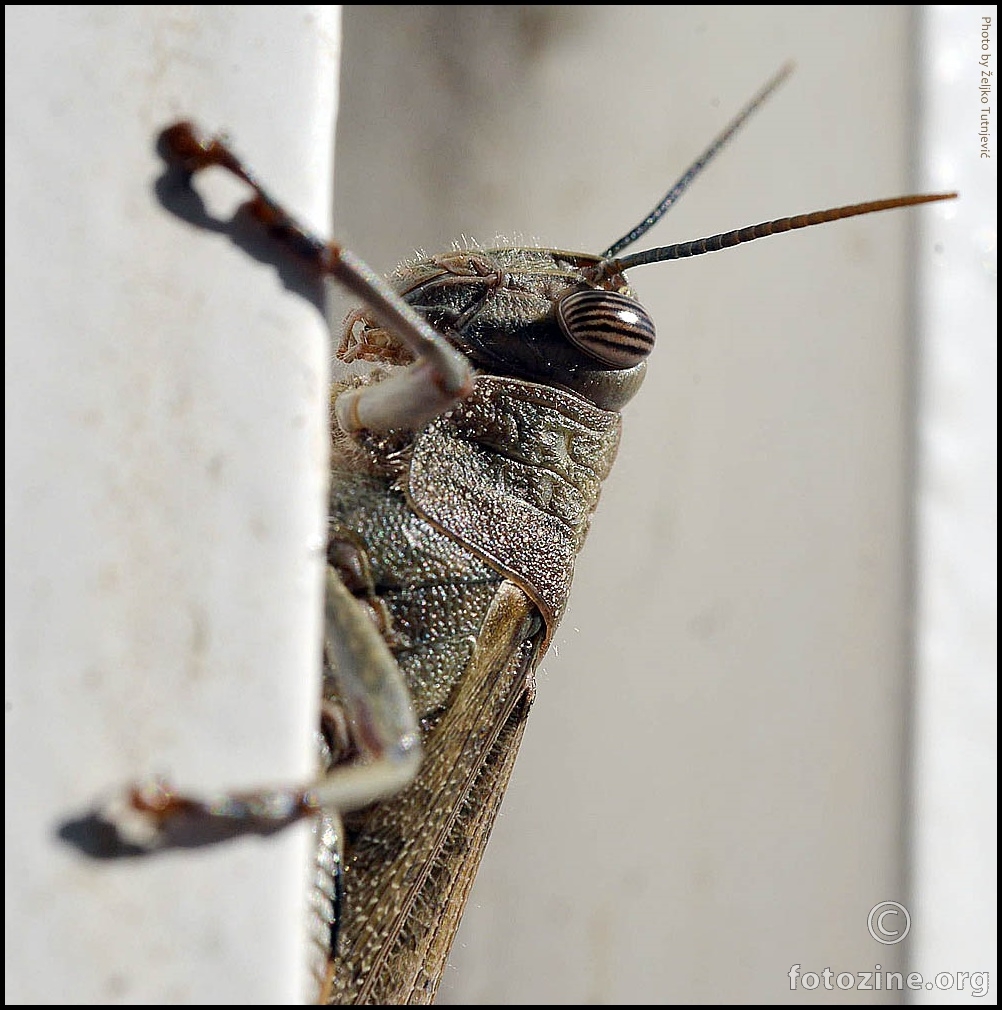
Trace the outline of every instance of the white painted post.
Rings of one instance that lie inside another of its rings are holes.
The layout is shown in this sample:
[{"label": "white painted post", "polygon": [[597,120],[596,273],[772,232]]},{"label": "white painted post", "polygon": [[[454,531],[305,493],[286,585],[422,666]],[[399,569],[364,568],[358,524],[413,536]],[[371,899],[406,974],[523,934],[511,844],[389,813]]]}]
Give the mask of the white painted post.
[{"label": "white painted post", "polygon": [[[134,779],[161,772],[186,789],[203,790],[300,780],[312,771],[317,698],[329,352],[321,315],[222,234],[195,228],[161,206],[155,187],[164,166],[153,149],[158,130],[181,116],[227,132],[264,179],[307,221],[327,233],[339,41],[339,9],[333,5],[6,7],[7,352],[6,357],[6,532],[7,1002],[288,1003],[304,995],[307,830],[134,861],[90,861],[57,837],[61,824]],[[209,177],[198,186],[226,217],[241,194]]]}]

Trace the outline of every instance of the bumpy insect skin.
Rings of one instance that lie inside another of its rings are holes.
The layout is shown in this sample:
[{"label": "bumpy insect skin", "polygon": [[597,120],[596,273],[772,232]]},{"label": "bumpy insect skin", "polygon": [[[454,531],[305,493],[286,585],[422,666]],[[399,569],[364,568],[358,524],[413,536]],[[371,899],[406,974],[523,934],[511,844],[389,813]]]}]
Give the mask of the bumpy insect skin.
[{"label": "bumpy insect skin", "polygon": [[[411,265],[396,277],[405,298],[479,366],[472,393],[446,414],[411,432],[336,434],[333,445],[330,560],[378,625],[407,683],[424,735],[425,760],[415,782],[391,799],[347,819],[347,895],[330,996],[336,1002],[426,1002],[433,997],[448,948],[441,923],[458,920],[472,873],[461,872],[467,859],[475,866],[504,790],[533,688],[532,673],[563,612],[575,563],[620,439],[620,415],[594,402],[618,406],[640,385],[644,366],[615,371],[600,367],[565,339],[555,309],[562,295],[584,284],[582,270],[552,251],[504,249],[451,254]],[[344,354],[402,363],[392,337],[362,313],[349,316]]]},{"label": "bumpy insect skin", "polygon": [[537,606],[547,627],[545,646],[563,613],[573,577],[575,557],[582,546],[599,496],[601,483],[609,473],[618,447],[621,427],[619,413],[600,410],[571,392],[505,376],[478,376],[473,394],[446,416],[426,427],[415,441],[406,490],[415,509],[448,534],[468,546],[522,587]]}]

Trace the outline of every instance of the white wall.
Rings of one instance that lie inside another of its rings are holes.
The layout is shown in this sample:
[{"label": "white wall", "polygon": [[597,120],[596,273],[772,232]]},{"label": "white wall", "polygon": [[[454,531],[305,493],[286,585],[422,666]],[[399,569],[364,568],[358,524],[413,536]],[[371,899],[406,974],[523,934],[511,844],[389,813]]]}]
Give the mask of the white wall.
[{"label": "white wall", "polygon": [[[918,253],[918,319],[922,342],[919,366],[918,467],[916,486],[916,546],[915,679],[911,758],[911,906],[914,928],[910,946],[911,964],[927,978],[937,971],[995,969],[997,962],[997,564],[997,201],[995,79],[997,72],[997,9],[991,4],[978,7],[925,7],[921,27],[921,141],[922,185],[953,185],[963,194],[952,220],[924,218]],[[917,992],[915,1002],[934,1003],[962,1001],[939,988]],[[982,113],[986,115],[984,154],[982,148]]]}]

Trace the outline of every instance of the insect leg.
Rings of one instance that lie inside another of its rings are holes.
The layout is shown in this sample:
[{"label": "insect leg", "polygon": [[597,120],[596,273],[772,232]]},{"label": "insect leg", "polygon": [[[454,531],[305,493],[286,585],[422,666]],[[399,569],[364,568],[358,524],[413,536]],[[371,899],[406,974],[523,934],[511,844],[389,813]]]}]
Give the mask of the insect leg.
[{"label": "insect leg", "polygon": [[353,810],[395,793],[413,779],[421,760],[420,732],[401,671],[366,609],[348,590],[333,568],[328,566],[326,594],[327,647],[337,694],[348,716],[353,741],[364,759],[334,766],[309,792],[308,802],[316,809]]},{"label": "insect leg", "polygon": [[[344,829],[339,815],[333,811],[326,811],[317,819],[314,830],[316,843],[313,885],[310,889],[308,924],[310,947],[309,967],[318,992],[323,993],[328,985],[330,959],[337,950],[345,897],[344,878]],[[326,1003],[326,998],[315,1001]]]},{"label": "insect leg", "polygon": [[102,818],[115,826],[122,844],[143,851],[169,847],[204,845],[247,833],[270,834],[295,821],[327,810],[343,813],[396,793],[413,779],[421,762],[420,733],[403,676],[365,607],[349,593],[335,570],[328,566],[326,586],[326,627],[327,651],[338,697],[347,719],[357,758],[345,763],[336,763],[307,787],[272,788],[201,799],[178,793],[160,779],[132,789],[102,812]]},{"label": "insect leg", "polygon": [[167,158],[190,174],[216,165],[240,178],[251,187],[255,195],[249,206],[250,212],[284,244],[326,278],[336,280],[367,303],[374,317],[414,354],[414,363],[380,383],[344,391],[335,403],[335,417],[345,433],[365,429],[381,432],[397,428],[416,428],[449,409],[472,391],[472,371],[465,357],[457,351],[418,314],[405,303],[389,284],[358,257],[335,243],[326,243],[311,235],[274,200],[220,138],[204,139],[190,122],[178,122],[161,134],[161,145]]}]

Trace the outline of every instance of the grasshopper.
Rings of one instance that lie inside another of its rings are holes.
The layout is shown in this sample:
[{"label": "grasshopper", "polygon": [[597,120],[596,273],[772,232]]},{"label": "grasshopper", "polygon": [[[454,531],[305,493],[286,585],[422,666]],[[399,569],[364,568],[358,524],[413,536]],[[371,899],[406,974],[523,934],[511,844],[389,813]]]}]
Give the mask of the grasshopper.
[{"label": "grasshopper", "polygon": [[317,821],[317,873],[311,921],[318,954],[315,972],[323,1002],[428,1003],[434,998],[479,863],[508,781],[534,693],[534,674],[564,611],[578,554],[620,441],[620,411],[641,386],[655,338],[654,323],[625,279],[635,266],[696,255],[782,232],[872,212],[952,198],[955,193],[899,197],[784,218],[699,240],[620,255],[658,221],[729,138],[791,71],[787,66],[756,95],[643,220],[600,255],[521,247],[459,249],[402,265],[388,284],[349,251],[309,235],[266,191],[222,139],[205,139],[186,121],[169,127],[161,137],[168,158],[188,174],[221,166],[252,188],[251,214],[326,281],[337,281],[365,303],[346,319],[337,352],[340,360],[372,362],[372,372],[336,383],[331,393],[331,455],[322,715],[319,739],[321,774],[310,784],[203,800],[188,797],[157,781],[132,789],[108,818],[137,848],[154,848],[255,831],[267,833],[309,816]]}]

